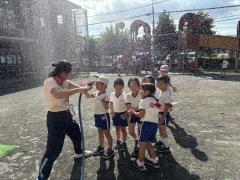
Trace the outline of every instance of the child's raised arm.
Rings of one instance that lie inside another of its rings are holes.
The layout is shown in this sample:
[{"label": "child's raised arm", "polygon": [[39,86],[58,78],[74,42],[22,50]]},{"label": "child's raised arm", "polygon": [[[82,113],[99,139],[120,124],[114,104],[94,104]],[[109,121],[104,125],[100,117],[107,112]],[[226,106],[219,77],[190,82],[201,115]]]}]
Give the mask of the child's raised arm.
[{"label": "child's raised arm", "polygon": [[94,98],[94,94],[92,94],[87,91],[85,91],[84,94],[87,98]]}]

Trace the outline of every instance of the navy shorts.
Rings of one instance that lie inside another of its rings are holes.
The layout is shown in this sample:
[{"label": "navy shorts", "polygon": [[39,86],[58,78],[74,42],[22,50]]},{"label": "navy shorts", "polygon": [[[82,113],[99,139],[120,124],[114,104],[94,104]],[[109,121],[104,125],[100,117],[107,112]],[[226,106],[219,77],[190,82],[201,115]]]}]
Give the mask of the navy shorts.
[{"label": "navy shorts", "polygon": [[131,115],[130,123],[136,124],[134,123],[140,123],[140,118],[134,115]]},{"label": "navy shorts", "polygon": [[107,130],[110,129],[110,117],[108,113],[106,114],[98,115],[94,115],[95,121],[95,127],[99,128],[103,130]]},{"label": "navy shorts", "polygon": [[143,123],[142,121],[140,128],[139,141],[142,142],[149,142],[149,141],[153,143],[157,142],[156,136],[158,128],[158,123],[148,122],[144,121]]},{"label": "navy shorts", "polygon": [[[172,117],[171,117],[169,112],[168,111],[166,118],[166,122],[165,120],[164,124],[159,124],[162,125],[168,125],[169,123],[172,119]],[[160,112],[161,115],[163,115],[163,112]]]},{"label": "navy shorts", "polygon": [[111,118],[113,119],[113,125],[116,126],[127,127],[128,126],[127,117],[127,113],[125,112],[121,112],[123,113],[115,113],[115,117]]}]

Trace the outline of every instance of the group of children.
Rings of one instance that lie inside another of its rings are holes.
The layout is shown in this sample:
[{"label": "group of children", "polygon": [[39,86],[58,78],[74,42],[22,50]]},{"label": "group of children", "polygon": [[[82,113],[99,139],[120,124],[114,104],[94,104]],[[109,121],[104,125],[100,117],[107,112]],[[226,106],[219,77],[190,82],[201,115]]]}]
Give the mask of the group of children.
[{"label": "group of children", "polygon": [[[169,113],[172,109],[171,88],[176,92],[176,88],[172,86],[168,74],[169,69],[167,65],[163,65],[160,70],[160,75],[156,80],[150,75],[144,77],[140,82],[138,78],[129,78],[128,85],[130,90],[129,94],[124,92],[124,82],[121,78],[117,78],[114,82],[114,87],[115,91],[111,93],[110,98],[106,91],[109,81],[106,77],[100,76],[96,81],[96,92],[90,93],[86,92],[85,95],[89,98],[95,98],[95,111],[94,115],[95,119],[95,125],[98,130],[99,145],[93,153],[94,157],[103,154],[103,158],[107,160],[113,157],[115,153],[113,149],[124,151],[128,150],[126,142],[127,138],[127,133],[133,138],[135,143],[134,148],[131,154],[131,160],[135,160],[137,168],[141,171],[146,171],[145,163],[154,167],[155,168],[159,168],[158,159],[156,153],[166,152],[170,151],[168,141],[168,137],[166,129],[166,125],[170,121],[171,117]],[[110,130],[110,117],[116,129],[116,143],[113,148],[113,139]],[[108,144],[108,148],[104,150],[104,136],[106,137]],[[160,138],[157,142],[156,136],[158,129],[159,129]],[[128,126],[128,132],[127,131],[126,126]]]}]

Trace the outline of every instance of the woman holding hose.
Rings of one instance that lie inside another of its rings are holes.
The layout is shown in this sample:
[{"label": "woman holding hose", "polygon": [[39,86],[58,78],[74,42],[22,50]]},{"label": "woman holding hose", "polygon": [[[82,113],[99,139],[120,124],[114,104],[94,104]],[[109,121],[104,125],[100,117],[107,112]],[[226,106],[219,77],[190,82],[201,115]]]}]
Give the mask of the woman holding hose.
[{"label": "woman holding hose", "polygon": [[[54,161],[57,159],[61,152],[64,144],[65,135],[68,135],[73,143],[75,152],[74,158],[81,158],[83,155],[83,151],[81,145],[81,134],[79,126],[77,122],[73,120],[72,115],[69,109],[69,97],[75,94],[79,93],[83,93],[91,89],[88,87],[78,86],[69,80],[72,70],[72,66],[69,62],[65,61],[61,61],[52,64],[54,70],[50,73],[48,78],[44,82],[44,86],[43,88],[44,92],[45,106],[47,113],[47,130],[48,130],[46,151],[41,162],[39,171],[38,180],[43,180],[47,179],[50,175]],[[85,156],[89,156],[89,153],[85,153]]]}]

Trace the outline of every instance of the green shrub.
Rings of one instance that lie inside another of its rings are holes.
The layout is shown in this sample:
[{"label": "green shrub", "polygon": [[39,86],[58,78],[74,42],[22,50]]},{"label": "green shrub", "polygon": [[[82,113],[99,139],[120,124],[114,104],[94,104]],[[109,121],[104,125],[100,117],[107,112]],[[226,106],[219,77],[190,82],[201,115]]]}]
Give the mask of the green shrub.
[{"label": "green shrub", "polygon": [[233,57],[226,58],[210,57],[211,58],[207,57],[199,57],[198,60],[198,66],[203,68],[206,69],[220,69],[221,67],[221,65],[224,59],[228,60],[229,64],[229,68],[234,68],[235,62],[235,58]]}]

